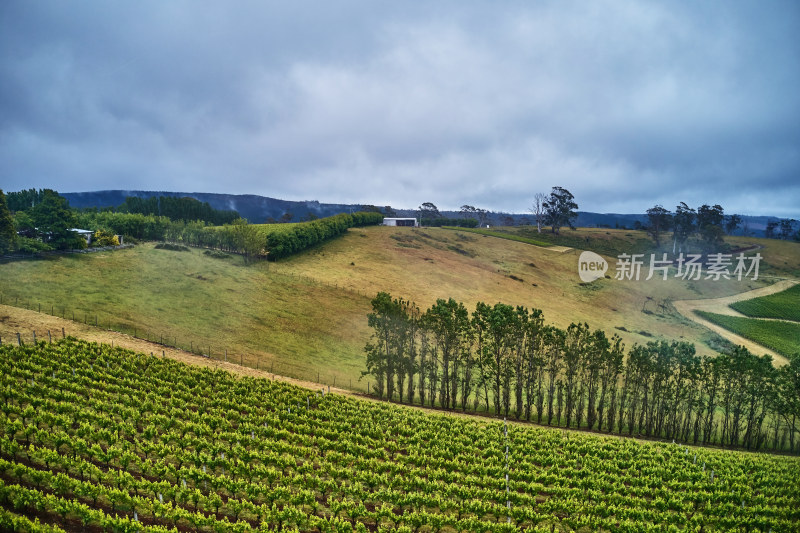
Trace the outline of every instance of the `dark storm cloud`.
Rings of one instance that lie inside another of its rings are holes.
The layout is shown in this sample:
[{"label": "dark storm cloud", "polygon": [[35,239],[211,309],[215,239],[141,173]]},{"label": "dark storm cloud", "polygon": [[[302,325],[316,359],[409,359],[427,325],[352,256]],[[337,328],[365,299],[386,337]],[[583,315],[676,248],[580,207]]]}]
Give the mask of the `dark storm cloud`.
[{"label": "dark storm cloud", "polygon": [[427,200],[452,209],[467,203],[498,210],[525,212],[533,194],[559,184],[573,191],[582,209],[611,212],[639,212],[653,205],[720,203],[729,211],[797,216],[800,197],[800,83],[800,9],[793,2],[756,3],[634,2],[611,0],[603,2],[444,2],[413,6],[384,2],[262,2],[2,3],[0,16],[0,187],[10,191],[34,185],[68,191],[116,188],[251,193],[287,198],[416,206]]}]

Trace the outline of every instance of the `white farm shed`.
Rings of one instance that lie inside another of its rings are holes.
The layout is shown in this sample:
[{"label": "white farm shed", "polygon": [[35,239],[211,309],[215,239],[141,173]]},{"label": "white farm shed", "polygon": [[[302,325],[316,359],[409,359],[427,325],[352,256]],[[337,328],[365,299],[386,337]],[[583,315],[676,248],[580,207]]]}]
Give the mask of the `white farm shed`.
[{"label": "white farm shed", "polygon": [[69,230],[79,235],[85,239],[87,243],[87,246],[91,244],[92,237],[94,234],[94,232],[90,230],[80,229],[76,228],[72,228]]},{"label": "white farm shed", "polygon": [[414,227],[418,226],[417,220],[414,218],[389,218],[385,217],[383,220],[383,225],[388,226],[395,226]]}]

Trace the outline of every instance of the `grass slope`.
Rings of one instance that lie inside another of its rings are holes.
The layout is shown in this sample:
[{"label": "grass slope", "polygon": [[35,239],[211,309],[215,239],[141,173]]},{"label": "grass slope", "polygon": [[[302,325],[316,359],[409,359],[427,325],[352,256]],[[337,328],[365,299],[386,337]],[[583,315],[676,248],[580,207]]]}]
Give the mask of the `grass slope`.
[{"label": "grass slope", "polygon": [[548,229],[540,233],[533,227],[522,226],[513,228],[504,228],[503,231],[525,238],[529,238],[552,245],[556,244],[583,250],[590,250],[605,256],[616,257],[621,254],[645,253],[653,251],[653,243],[642,231],[608,229],[600,228],[580,228],[573,230],[563,227],[559,235],[554,234]]},{"label": "grass slope", "polygon": [[[706,329],[680,316],[669,304],[670,300],[723,297],[759,287],[761,282],[726,280],[687,281],[671,278],[664,281],[659,277],[645,282],[646,268],[640,281],[600,280],[588,285],[581,283],[577,273],[579,249],[562,254],[516,242],[463,231],[438,228],[423,229],[376,227],[353,231],[321,248],[276,264],[275,268],[290,270],[320,281],[373,295],[382,290],[413,300],[424,309],[433,304],[437,298],[453,297],[472,309],[477,301],[534,307],[543,309],[546,321],[564,327],[575,321],[587,321],[591,327],[619,334],[628,346],[660,338],[696,342],[700,353],[714,353],[705,343],[714,337]],[[608,278],[613,278],[617,251],[637,249],[644,233],[621,230],[577,229],[568,231],[574,240],[585,242],[587,236],[594,249],[615,251],[615,256],[605,255],[609,263]],[[800,262],[800,253],[793,260]]]},{"label": "grass slope", "polygon": [[550,243],[541,240],[537,240],[506,232],[498,231],[492,231],[487,229],[477,228],[463,228],[444,226],[444,229],[449,229],[484,235],[497,237],[525,243],[543,247],[548,247],[554,245]]},{"label": "grass slope", "polygon": [[796,321],[800,323],[800,283],[786,290],[776,294],[732,303],[730,307],[739,312],[750,317],[763,318],[772,318]]},{"label": "grass slope", "polygon": [[111,323],[112,328],[141,336],[172,343],[176,337],[179,347],[209,350],[219,358],[227,348],[231,353],[244,353],[266,365],[277,362],[281,372],[308,379],[315,378],[318,371],[330,381],[337,376],[337,383],[357,380],[363,365],[359,351],[368,334],[365,318],[368,307],[368,297],[326,286],[314,280],[271,270],[267,262],[246,266],[238,256],[218,259],[204,255],[202,250],[176,251],[156,249],[150,243],[132,249],[83,255],[63,256],[47,260],[10,263],[1,266],[0,291],[3,303],[12,304],[50,311],[52,305],[55,314],[93,323],[95,315],[102,326]]},{"label": "grass slope", "polygon": [[724,315],[697,310],[698,315],[741,336],[754,341],[781,354],[788,356],[800,353],[800,324],[773,320],[766,320]]},{"label": "grass slope", "polygon": [[[276,363],[284,374],[314,380],[318,371],[328,382],[365,388],[366,382],[358,383],[364,360],[363,348],[371,334],[366,322],[370,299],[380,290],[414,301],[424,310],[440,298],[454,297],[472,310],[478,301],[542,308],[546,321],[564,328],[576,320],[621,336],[628,346],[658,339],[695,341],[699,353],[712,354],[710,332],[673,311],[669,300],[728,296],[761,286],[761,281],[710,280],[688,281],[678,280],[622,281],[603,279],[586,286],[577,275],[578,250],[561,254],[522,243],[457,230],[374,227],[349,229],[343,236],[279,262],[245,265],[240,257],[213,258],[196,249],[185,252],[156,249],[149,243],[131,249],[0,264],[0,298],[3,303],[45,310],[90,322],[96,314],[100,323],[137,335],[164,338],[187,349],[191,346],[219,356],[226,349],[264,367]],[[608,278],[613,278],[616,252],[638,246],[644,233],[621,230],[577,229],[563,232],[573,241],[557,240],[552,244],[587,243],[586,249],[610,250]],[[764,245],[765,270],[781,274],[800,267],[800,248],[789,243],[756,240]]]}]

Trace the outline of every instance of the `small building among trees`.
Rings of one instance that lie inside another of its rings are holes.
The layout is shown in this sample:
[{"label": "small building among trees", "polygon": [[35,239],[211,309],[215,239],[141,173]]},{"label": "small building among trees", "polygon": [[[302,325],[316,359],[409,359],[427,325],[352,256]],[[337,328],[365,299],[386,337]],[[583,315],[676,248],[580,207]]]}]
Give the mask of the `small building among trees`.
[{"label": "small building among trees", "polygon": [[383,220],[383,225],[388,226],[416,227],[419,225],[416,218],[393,218],[385,217]]},{"label": "small building among trees", "polygon": [[75,228],[70,228],[69,232],[70,231],[84,238],[86,241],[87,246],[91,246],[92,239],[94,232],[90,230],[81,229]]}]

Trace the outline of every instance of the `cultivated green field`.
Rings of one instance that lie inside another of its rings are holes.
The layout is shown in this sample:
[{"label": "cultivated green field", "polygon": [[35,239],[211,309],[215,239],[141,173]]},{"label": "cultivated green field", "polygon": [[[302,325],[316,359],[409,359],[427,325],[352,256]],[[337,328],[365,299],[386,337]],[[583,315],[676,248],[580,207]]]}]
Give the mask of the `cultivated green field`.
[{"label": "cultivated green field", "polygon": [[698,315],[735,333],[784,355],[800,354],[800,323],[785,322],[778,320],[766,320],[724,315],[702,311],[695,311]]},{"label": "cultivated green field", "polygon": [[800,520],[800,462],[797,458],[725,451],[573,433],[443,415],[312,391],[264,379],[236,378],[226,372],[190,367],[170,360],[69,339],[60,343],[21,347],[0,346],[0,427],[0,529],[12,531],[241,531],[365,532],[370,531],[436,532],[669,531],[796,531]]},{"label": "cultivated green field", "polygon": [[747,316],[757,318],[772,318],[800,322],[800,284],[799,284],[779,293],[754,299],[737,302],[730,304],[731,308]]}]

